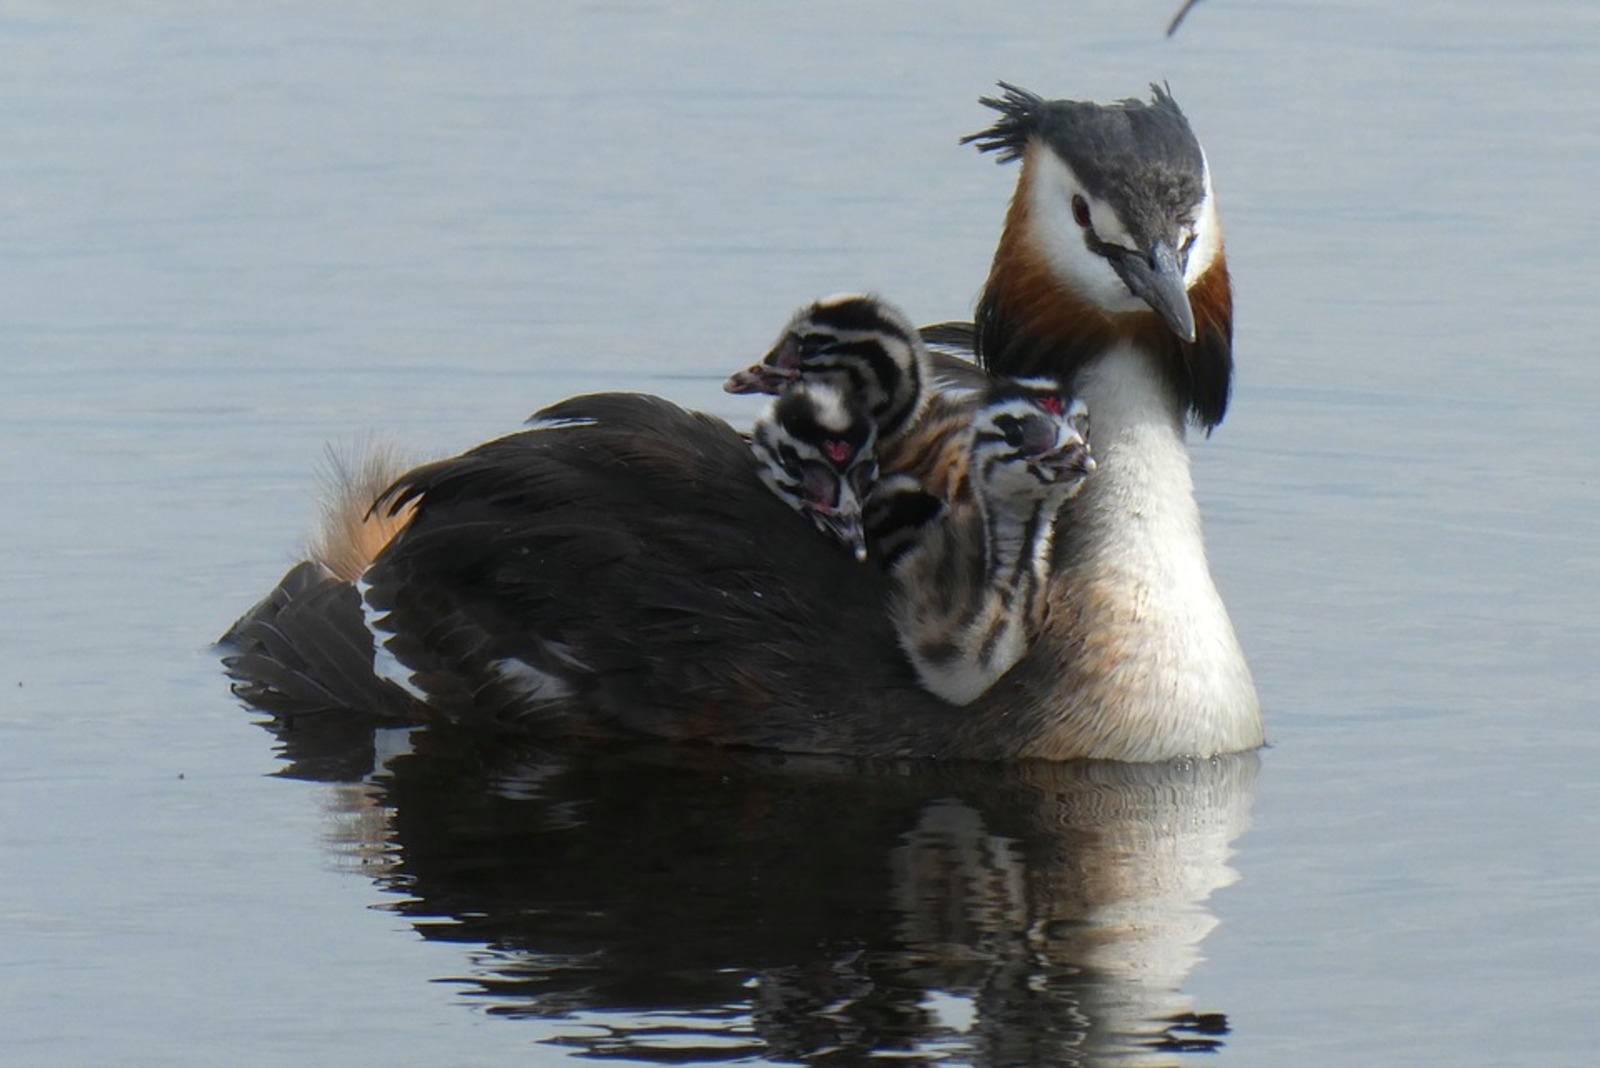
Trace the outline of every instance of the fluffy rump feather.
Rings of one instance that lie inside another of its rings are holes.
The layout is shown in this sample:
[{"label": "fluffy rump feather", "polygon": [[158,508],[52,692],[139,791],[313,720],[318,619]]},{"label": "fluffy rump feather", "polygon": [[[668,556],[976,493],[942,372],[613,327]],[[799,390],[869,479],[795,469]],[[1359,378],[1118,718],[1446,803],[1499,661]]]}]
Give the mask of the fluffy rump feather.
[{"label": "fluffy rump feather", "polygon": [[320,519],[310,538],[308,555],[342,581],[353,582],[411,518],[411,507],[394,510],[374,508],[375,503],[414,463],[404,458],[399,449],[386,441],[340,448],[329,445],[320,478],[323,483]]}]

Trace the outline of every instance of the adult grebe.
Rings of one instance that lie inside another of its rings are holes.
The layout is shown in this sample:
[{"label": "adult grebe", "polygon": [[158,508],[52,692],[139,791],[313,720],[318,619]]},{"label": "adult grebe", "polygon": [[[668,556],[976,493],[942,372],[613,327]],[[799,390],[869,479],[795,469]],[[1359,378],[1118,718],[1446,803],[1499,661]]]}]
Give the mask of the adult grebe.
[{"label": "adult grebe", "polygon": [[1093,417],[1097,472],[1062,512],[1042,626],[1032,648],[986,692],[959,709],[928,697],[899,653],[885,579],[818,535],[760,483],[747,445],[730,428],[663,403],[580,397],[541,412],[541,427],[403,476],[388,499],[414,512],[354,584],[309,561],[229,631],[230,667],[246,700],[283,714],[349,705],[420,721],[436,715],[508,729],[644,734],[791,750],[895,756],[1149,760],[1251,749],[1262,742],[1259,706],[1247,666],[1207,567],[1184,435],[1190,418],[1208,431],[1223,419],[1231,381],[1231,293],[1206,157],[1170,94],[1106,105],[1050,100],[1004,85],[996,124],[970,139],[1023,167],[978,310],[974,345],[984,366],[1004,376],[1055,375],[1086,401]]}]

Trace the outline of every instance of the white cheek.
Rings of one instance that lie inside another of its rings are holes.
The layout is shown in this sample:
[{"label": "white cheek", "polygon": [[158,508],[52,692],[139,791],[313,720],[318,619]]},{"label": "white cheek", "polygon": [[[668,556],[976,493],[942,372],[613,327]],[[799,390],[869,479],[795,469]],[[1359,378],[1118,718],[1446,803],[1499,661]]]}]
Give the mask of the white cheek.
[{"label": "white cheek", "polygon": [[[1048,150],[1035,149],[1029,159],[1031,178],[1025,190],[1032,227],[1030,242],[1065,286],[1110,314],[1144,310],[1147,306],[1132,294],[1104,257],[1095,254],[1086,245],[1082,230],[1072,216],[1072,198],[1081,185],[1068,166]],[[1126,231],[1107,206],[1096,204],[1093,213],[1111,241]]]},{"label": "white cheek", "polygon": [[1222,245],[1222,235],[1212,187],[1209,166],[1204,165],[1204,197],[1196,216],[1195,227],[1195,240],[1190,250],[1185,269],[1185,287],[1192,286],[1216,260]]}]

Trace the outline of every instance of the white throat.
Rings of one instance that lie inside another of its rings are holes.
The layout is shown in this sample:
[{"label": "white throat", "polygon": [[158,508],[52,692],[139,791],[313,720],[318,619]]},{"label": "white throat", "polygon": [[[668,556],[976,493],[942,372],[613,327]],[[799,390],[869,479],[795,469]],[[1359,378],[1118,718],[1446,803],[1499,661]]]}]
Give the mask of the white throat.
[{"label": "white throat", "polygon": [[1125,344],[1107,352],[1081,373],[1076,384],[1092,415],[1092,447],[1099,466],[1066,514],[1053,600],[1084,606],[1080,621],[1087,675],[1104,689],[1096,703],[1110,709],[1123,743],[1134,747],[1123,758],[1158,759],[1165,755],[1235,751],[1260,745],[1258,701],[1247,664],[1208,568],[1179,405],[1154,365],[1154,356]]},{"label": "white throat", "polygon": [[1200,523],[1180,411],[1145,354],[1128,345],[1110,351],[1080,373],[1077,386],[1091,413],[1093,450],[1099,465],[1073,512],[1074,522],[1086,524],[1089,539],[1083,546],[1094,559],[1096,570],[1162,592],[1162,600],[1213,591],[1205,558]]}]

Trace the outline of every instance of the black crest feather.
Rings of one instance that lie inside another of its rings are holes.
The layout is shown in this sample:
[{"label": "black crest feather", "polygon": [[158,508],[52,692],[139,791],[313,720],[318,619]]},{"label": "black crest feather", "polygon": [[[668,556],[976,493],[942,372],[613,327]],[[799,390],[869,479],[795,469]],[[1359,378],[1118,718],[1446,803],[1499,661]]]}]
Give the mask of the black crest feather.
[{"label": "black crest feather", "polygon": [[1029,139],[1039,131],[1046,101],[1039,95],[1001,80],[998,84],[1003,91],[1003,97],[980,97],[980,104],[999,112],[1002,117],[989,128],[962,138],[960,144],[975,143],[980,151],[999,153],[999,163],[1011,162],[1021,158]]},{"label": "black crest feather", "polygon": [[[1129,97],[1109,104],[1063,100],[1047,100],[1032,92],[1002,81],[1000,97],[981,97],[979,103],[1000,113],[1001,118],[988,128],[960,139],[962,144],[975,143],[980,151],[997,153],[1001,164],[1022,158],[1031,139],[1040,138],[1050,143],[1053,149],[1081,169],[1109,172],[1139,166],[1149,167],[1151,161],[1165,159],[1181,169],[1198,174],[1202,166],[1198,144],[1183,113],[1165,85],[1152,83],[1149,102]],[[1113,185],[1110,172],[1103,183],[1087,173],[1083,175],[1092,187]]]}]

